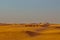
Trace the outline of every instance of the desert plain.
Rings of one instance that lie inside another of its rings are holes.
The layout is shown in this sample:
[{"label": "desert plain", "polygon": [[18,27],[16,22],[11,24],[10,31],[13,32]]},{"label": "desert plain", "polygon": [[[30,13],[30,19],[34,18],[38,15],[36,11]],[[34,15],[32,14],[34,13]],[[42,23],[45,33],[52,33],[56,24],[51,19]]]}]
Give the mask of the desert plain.
[{"label": "desert plain", "polygon": [[49,25],[43,24],[0,24],[0,40],[60,40],[60,24],[47,24]]}]

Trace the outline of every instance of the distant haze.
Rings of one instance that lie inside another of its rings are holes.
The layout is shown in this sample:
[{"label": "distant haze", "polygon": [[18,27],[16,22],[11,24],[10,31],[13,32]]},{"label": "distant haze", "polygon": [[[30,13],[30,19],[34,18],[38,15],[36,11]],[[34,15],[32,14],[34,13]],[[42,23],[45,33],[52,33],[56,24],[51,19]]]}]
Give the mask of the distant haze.
[{"label": "distant haze", "polygon": [[60,0],[0,0],[0,22],[5,23],[34,23],[32,22],[36,23],[37,21],[37,23],[42,22],[57,23],[60,23]]}]

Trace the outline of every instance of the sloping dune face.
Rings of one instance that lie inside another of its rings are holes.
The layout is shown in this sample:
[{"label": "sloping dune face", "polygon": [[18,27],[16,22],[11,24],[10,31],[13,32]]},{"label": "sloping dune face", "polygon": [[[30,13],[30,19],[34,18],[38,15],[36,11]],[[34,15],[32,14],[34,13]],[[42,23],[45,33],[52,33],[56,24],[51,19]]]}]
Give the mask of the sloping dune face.
[{"label": "sloping dune face", "polygon": [[[51,27],[50,26],[48,28],[46,28],[45,27],[44,28],[42,27],[42,30],[41,27],[18,27],[18,25],[16,25],[16,27],[11,25],[8,26],[0,26],[0,40],[60,40],[60,29],[59,29],[60,27],[55,26],[55,27],[52,27],[52,26]],[[44,29],[45,28],[45,29]],[[38,31],[37,31],[38,30]]]}]

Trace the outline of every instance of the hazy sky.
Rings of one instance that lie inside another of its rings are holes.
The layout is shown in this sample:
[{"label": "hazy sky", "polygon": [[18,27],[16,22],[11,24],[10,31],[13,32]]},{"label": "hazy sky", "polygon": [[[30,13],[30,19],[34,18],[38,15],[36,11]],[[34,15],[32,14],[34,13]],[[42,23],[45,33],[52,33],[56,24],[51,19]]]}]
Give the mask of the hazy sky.
[{"label": "hazy sky", "polygon": [[60,0],[0,0],[0,22],[14,23],[24,23],[27,22],[25,23],[38,22],[47,22],[56,23],[60,23]]}]

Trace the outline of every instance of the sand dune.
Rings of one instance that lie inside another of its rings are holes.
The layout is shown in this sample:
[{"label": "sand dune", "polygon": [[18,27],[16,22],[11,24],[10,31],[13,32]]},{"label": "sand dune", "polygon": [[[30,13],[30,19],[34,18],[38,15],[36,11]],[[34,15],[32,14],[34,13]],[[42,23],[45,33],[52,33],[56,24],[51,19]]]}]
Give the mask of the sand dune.
[{"label": "sand dune", "polygon": [[[59,29],[59,26],[55,26],[54,28],[53,26],[50,26],[47,28],[43,30],[41,30],[41,27],[20,27],[21,25],[16,25],[14,26],[14,25],[6,25],[6,26],[0,26],[0,40],[60,40],[60,29]],[[56,28],[57,27],[57,28]]]}]

